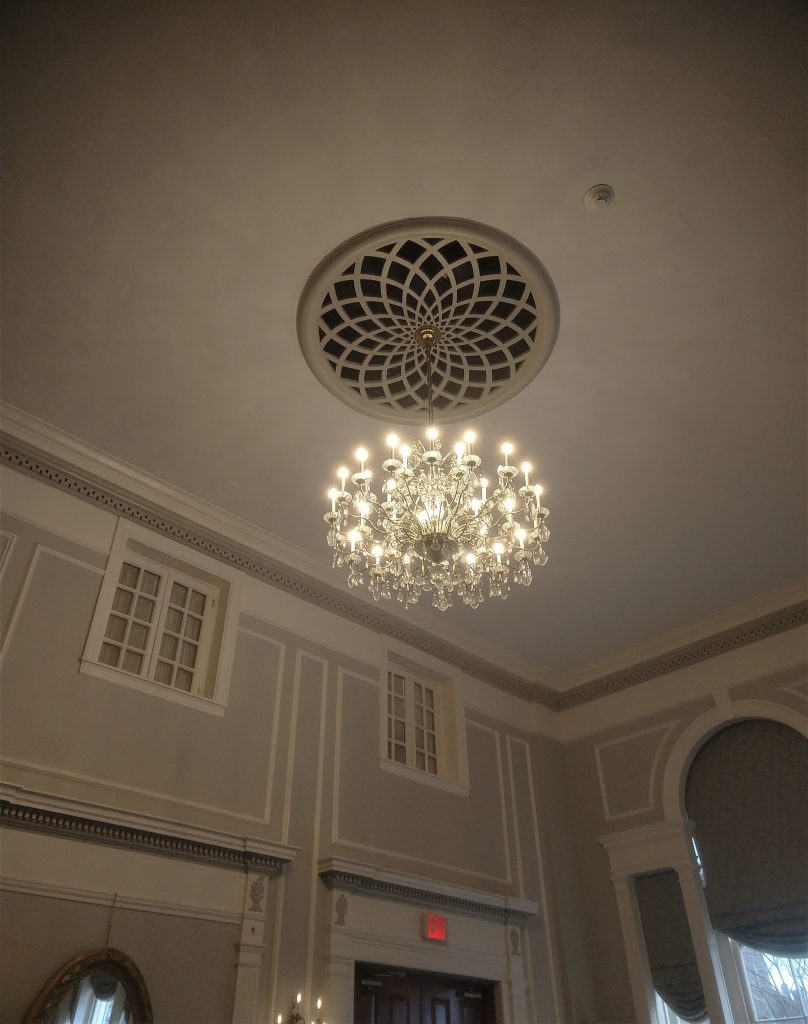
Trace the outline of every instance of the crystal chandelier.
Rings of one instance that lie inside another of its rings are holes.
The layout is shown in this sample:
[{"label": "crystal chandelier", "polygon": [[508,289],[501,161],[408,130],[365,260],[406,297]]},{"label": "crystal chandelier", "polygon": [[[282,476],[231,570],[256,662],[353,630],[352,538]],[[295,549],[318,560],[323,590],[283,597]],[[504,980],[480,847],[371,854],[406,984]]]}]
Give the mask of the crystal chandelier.
[{"label": "crystal chandelier", "polygon": [[[389,457],[382,462],[381,497],[373,491],[373,473],[366,466],[368,454],[364,448],[355,452],[359,470],[338,469],[340,487],[330,489],[331,511],[324,514],[335,566],[347,566],[349,587],[367,586],[374,599],[397,597],[406,607],[417,602],[422,592],[431,592],[433,606],[444,611],[452,605],[452,595],[476,609],[486,596],[507,598],[512,582],[526,586],[532,581],[532,565],[544,565],[549,559],[543,547],[550,535],[545,521],[550,511],[541,505],[542,486],[530,483],[531,465],[523,462],[520,468],[510,463],[513,447],[509,442],[500,447],[505,460],[497,469],[497,481],[493,488],[479,472],[482,460],[474,452],[475,435],[470,431],[444,455],[438,429],[433,424],[432,381],[432,355],[439,329],[426,324],[417,329],[415,339],[427,362],[428,415],[427,444],[417,439],[411,445],[401,444],[395,435],[388,435]],[[519,487],[520,471],[525,481]]]}]

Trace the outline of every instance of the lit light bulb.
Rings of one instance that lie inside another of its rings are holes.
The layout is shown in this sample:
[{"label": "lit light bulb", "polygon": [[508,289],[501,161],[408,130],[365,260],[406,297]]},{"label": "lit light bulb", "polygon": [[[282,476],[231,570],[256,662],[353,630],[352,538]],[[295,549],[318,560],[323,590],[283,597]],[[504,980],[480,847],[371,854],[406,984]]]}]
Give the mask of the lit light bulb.
[{"label": "lit light bulb", "polygon": [[377,563],[383,553],[383,549],[382,546],[377,544],[373,546],[372,551],[372,555],[377,559]]},{"label": "lit light bulb", "polygon": [[366,502],[362,501],[357,503],[357,507],[361,517],[366,518],[370,511],[370,505]]},{"label": "lit light bulb", "polygon": [[392,493],[396,488],[396,482],[394,478],[390,477],[386,482],[385,487],[388,492]]},{"label": "lit light bulb", "polygon": [[399,439],[397,435],[392,433],[387,436],[386,441],[387,445],[393,449],[397,447],[399,443]]},{"label": "lit light bulb", "polygon": [[277,1019],[277,1024],[283,1024],[283,1021],[282,1014],[278,1014]]},{"label": "lit light bulb", "polygon": [[365,462],[368,457],[368,451],[364,448],[358,448],[355,453],[355,457],[360,463],[360,471],[364,473],[365,467]]},{"label": "lit light bulb", "polygon": [[348,539],[350,543],[351,547],[351,552],[355,551],[356,544],[358,540],[361,535],[357,531],[353,530],[348,535]]},{"label": "lit light bulb", "polygon": [[335,511],[336,503],[336,499],[339,493],[335,488],[331,488],[328,492],[328,496],[331,500],[331,506],[332,515]]},{"label": "lit light bulb", "polygon": [[465,446],[462,442],[458,442],[454,447],[454,452],[458,459],[462,458],[465,452]]},{"label": "lit light bulb", "polygon": [[503,508],[507,515],[512,514],[515,506],[514,498],[506,498],[503,503]]},{"label": "lit light bulb", "polygon": [[543,486],[539,484],[534,485],[534,490],[537,500],[540,505],[540,500],[544,490]]},{"label": "lit light bulb", "polygon": [[321,1009],[322,1003],[322,1001],[319,997],[317,1000],[317,1009],[318,1011]]},{"label": "lit light bulb", "polygon": [[482,493],[482,500],[484,503],[487,499],[487,494],[488,482],[487,478],[481,477],[480,482]]},{"label": "lit light bulb", "polygon": [[427,429],[426,434],[427,438],[431,441],[433,441],[437,439],[439,435],[439,431],[436,427],[432,426]]},{"label": "lit light bulb", "polygon": [[338,469],[337,473],[340,478],[341,482],[341,490],[344,492],[346,488],[346,481],[349,474],[349,470],[343,466]]},{"label": "lit light bulb", "polygon": [[518,529],[516,532],[516,537],[523,549],[525,545],[526,533],[524,529]]},{"label": "lit light bulb", "polygon": [[296,1002],[299,1004],[301,1003],[302,999],[302,994],[300,993],[298,993],[296,998]]},{"label": "lit light bulb", "polygon": [[472,565],[476,563],[477,559],[476,555],[470,551],[466,556],[466,560],[467,564]]},{"label": "lit light bulb", "polygon": [[417,517],[418,521],[423,525],[427,523],[429,519],[429,514],[426,509],[422,509],[418,512]]},{"label": "lit light bulb", "polygon": [[523,462],[520,467],[525,477],[525,487],[529,487],[529,474],[532,468],[529,462]]},{"label": "lit light bulb", "polygon": [[476,439],[476,435],[473,431],[469,430],[464,433],[463,439],[469,447],[473,444]]},{"label": "lit light bulb", "polygon": [[403,444],[400,448],[400,452],[404,468],[407,468],[407,462],[408,458],[411,453],[411,449],[409,445]]},{"label": "lit light bulb", "polygon": [[506,442],[501,445],[501,450],[504,455],[509,456],[514,450],[513,446],[510,442]]}]

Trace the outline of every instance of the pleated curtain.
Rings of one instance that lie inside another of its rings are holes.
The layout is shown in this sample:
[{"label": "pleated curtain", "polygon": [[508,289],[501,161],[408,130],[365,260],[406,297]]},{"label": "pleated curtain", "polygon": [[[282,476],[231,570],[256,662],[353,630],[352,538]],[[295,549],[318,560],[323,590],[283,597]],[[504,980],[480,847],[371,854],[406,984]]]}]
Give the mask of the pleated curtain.
[{"label": "pleated curtain", "polygon": [[745,945],[769,954],[791,957],[808,956],[808,740],[792,728],[770,720],[751,719],[733,723],[710,738],[696,754],[686,782],[686,809],[695,826],[695,834],[706,879],[705,892],[713,927]]},{"label": "pleated curtain", "polygon": [[695,1024],[707,1018],[706,1004],[683,900],[676,871],[667,870],[656,874],[640,876],[634,880],[653,984],[658,994],[682,1020]]}]

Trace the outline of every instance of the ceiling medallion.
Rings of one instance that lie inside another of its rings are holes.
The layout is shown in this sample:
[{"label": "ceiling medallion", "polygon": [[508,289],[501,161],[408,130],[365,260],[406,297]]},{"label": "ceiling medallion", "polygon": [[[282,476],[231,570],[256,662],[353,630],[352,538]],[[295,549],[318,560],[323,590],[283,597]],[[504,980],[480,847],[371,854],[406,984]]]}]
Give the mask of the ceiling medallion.
[{"label": "ceiling medallion", "polygon": [[327,256],[313,272],[304,289],[298,309],[298,337],[306,361],[321,383],[344,403],[361,412],[391,422],[421,423],[427,410],[427,379],[415,332],[425,323],[436,329],[432,367],[433,404],[441,422],[457,422],[484,413],[516,394],[535,377],[552,351],[559,325],[558,301],[553,284],[539,260],[515,239],[482,224],[450,218],[423,218],[381,225],[349,240]]},{"label": "ceiling medallion", "polygon": [[352,240],[325,259],[307,284],[299,309],[298,331],[306,360],[321,381],[348,404],[372,415],[428,421],[425,439],[402,445],[396,435],[388,435],[389,456],[383,460],[377,484],[365,448],[356,450],[358,469],[339,468],[339,486],[328,491],[332,509],[324,515],[335,567],[347,567],[349,587],[367,587],[374,600],[396,597],[407,608],[428,591],[436,608],[446,611],[456,598],[475,609],[487,597],[507,598],[512,584],[530,585],[533,566],[547,564],[548,510],[541,504],[542,486],[530,483],[531,465],[512,465],[513,444],[505,443],[494,483],[483,477],[472,431],[445,453],[434,417],[452,421],[497,405],[530,381],[550,354],[558,327],[558,304],[552,284],[537,259],[513,239],[471,222],[430,220],[383,226]]}]

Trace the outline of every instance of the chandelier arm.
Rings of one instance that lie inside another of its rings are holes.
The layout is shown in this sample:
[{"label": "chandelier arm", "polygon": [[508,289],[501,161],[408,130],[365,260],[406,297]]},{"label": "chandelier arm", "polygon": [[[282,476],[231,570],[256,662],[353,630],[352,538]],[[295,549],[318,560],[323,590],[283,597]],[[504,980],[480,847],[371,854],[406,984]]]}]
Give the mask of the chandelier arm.
[{"label": "chandelier arm", "polygon": [[459,499],[460,494],[465,488],[465,483],[462,477],[457,477],[456,482],[455,490],[452,495],[451,500],[453,511],[447,523],[446,528],[447,534],[461,510]]}]

